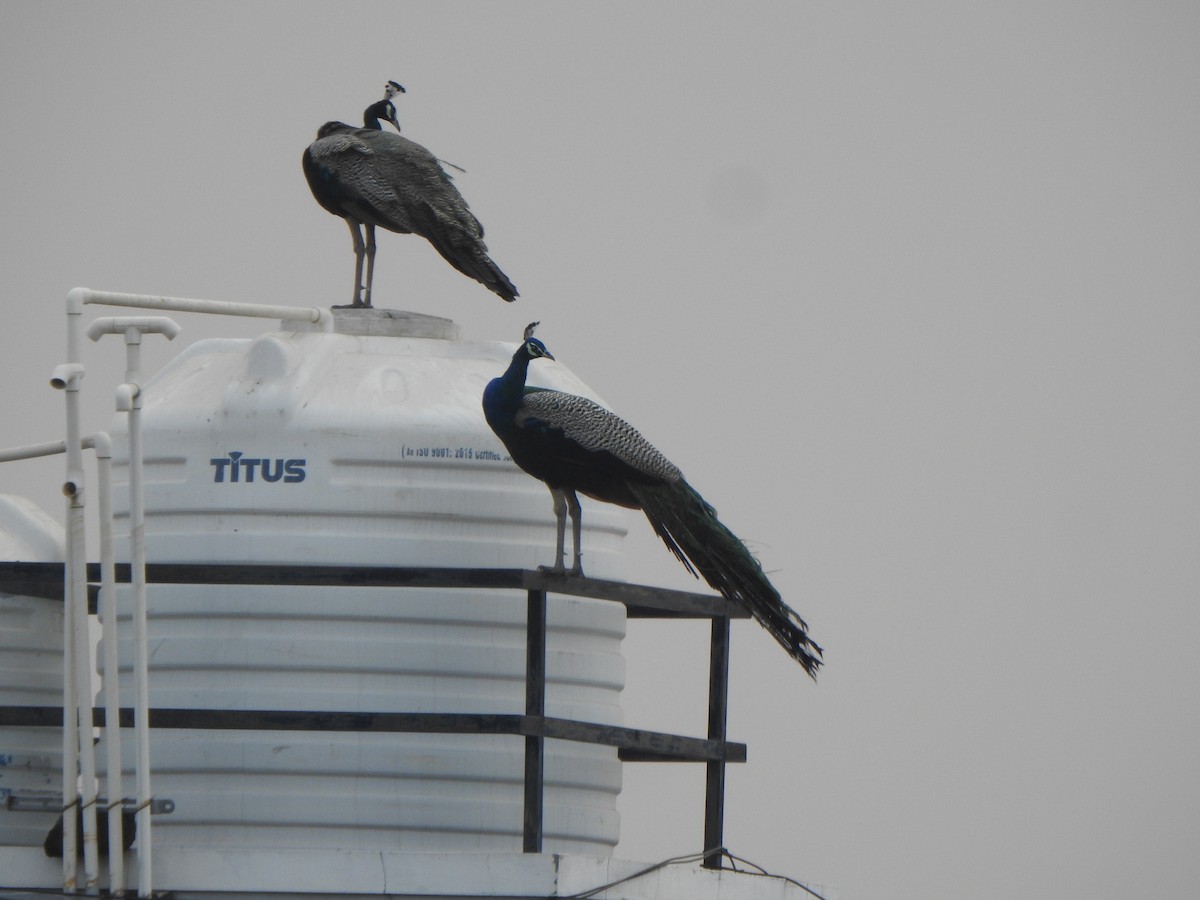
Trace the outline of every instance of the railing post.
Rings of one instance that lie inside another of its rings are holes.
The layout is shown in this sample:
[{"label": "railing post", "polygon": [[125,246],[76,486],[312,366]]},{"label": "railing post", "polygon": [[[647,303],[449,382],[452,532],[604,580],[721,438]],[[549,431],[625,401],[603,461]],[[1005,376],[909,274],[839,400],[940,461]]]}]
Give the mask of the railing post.
[{"label": "railing post", "polygon": [[[730,618],[718,615],[712,619],[710,654],[708,727],[708,739],[726,741],[730,636]],[[706,793],[704,839],[705,856],[703,867],[711,869],[721,869],[722,856],[715,851],[723,847],[723,817],[724,809],[725,759],[706,762]]]},{"label": "railing post", "polygon": [[545,710],[546,648],[546,613],[547,603],[545,590],[529,589],[528,593],[527,612],[526,715],[527,719],[536,723],[539,734],[525,736],[524,811],[524,829],[523,852],[538,853],[542,852],[543,829],[543,811],[544,739],[540,732]]}]

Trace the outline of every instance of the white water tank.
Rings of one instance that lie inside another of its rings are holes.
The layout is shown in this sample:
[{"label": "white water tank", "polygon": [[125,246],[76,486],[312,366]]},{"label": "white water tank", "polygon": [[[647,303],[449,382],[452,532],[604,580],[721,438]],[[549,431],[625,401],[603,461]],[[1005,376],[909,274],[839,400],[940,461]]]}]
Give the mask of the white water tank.
[{"label": "white water tank", "polygon": [[[504,372],[516,345],[459,341],[453,322],[372,311],[339,311],[337,332],[281,330],[250,340],[201,340],[144,384],[146,555],[149,562],[530,568],[553,561],[555,531],[549,491],[515,467],[482,418],[481,397],[486,382]],[[176,708],[524,714],[525,595],[522,591],[150,585],[150,706]],[[524,739],[514,736],[155,730],[150,744],[155,795],[174,801],[175,812],[155,819],[155,845],[509,851],[521,849]],[[621,725],[623,607],[612,602],[550,597],[546,714]],[[607,855],[619,838],[620,765],[614,748],[548,740],[545,759],[545,850]],[[619,579],[623,512],[597,505],[584,518],[588,574]],[[591,395],[587,388],[558,363],[535,363],[530,382]],[[131,645],[121,641],[123,706],[132,704]],[[123,416],[114,422],[117,479],[127,475]],[[125,595],[122,632],[131,632]],[[127,770],[132,760],[131,739],[124,746]]]},{"label": "white water tank", "polygon": [[[61,706],[63,693],[63,599],[26,596],[0,591],[0,705],[29,706]],[[57,812],[12,811],[6,808],[8,797],[49,798],[61,803],[62,775],[62,733],[60,728],[24,727],[0,727],[0,845],[40,846],[57,817]],[[63,527],[33,503],[21,497],[0,494],[0,560],[16,562],[61,562],[64,557]]]}]

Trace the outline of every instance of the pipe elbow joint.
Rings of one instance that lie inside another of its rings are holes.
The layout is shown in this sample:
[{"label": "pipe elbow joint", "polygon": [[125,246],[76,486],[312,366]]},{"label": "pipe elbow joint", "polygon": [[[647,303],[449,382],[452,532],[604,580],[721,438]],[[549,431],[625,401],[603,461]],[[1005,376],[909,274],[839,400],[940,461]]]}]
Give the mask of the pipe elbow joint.
[{"label": "pipe elbow joint", "polygon": [[87,288],[79,287],[75,287],[68,292],[66,300],[66,310],[68,315],[81,315],[83,307],[89,300],[93,292]]},{"label": "pipe elbow joint", "polygon": [[78,363],[66,363],[58,365],[54,370],[50,382],[51,387],[60,390],[78,390],[80,381],[84,373],[84,367]]},{"label": "pipe elbow joint", "polygon": [[107,432],[101,431],[97,431],[85,437],[82,443],[84,447],[92,449],[98,458],[112,458],[112,441],[111,437]]},{"label": "pipe elbow joint", "polygon": [[139,343],[141,335],[155,333],[164,335],[168,340],[173,340],[181,330],[179,325],[168,317],[156,316],[140,316],[136,317],[103,317],[95,320],[87,327],[86,336],[93,341],[98,341],[103,335],[114,334],[124,335],[127,343]]},{"label": "pipe elbow joint", "polygon": [[322,331],[332,333],[335,329],[335,322],[332,310],[321,308],[315,308],[315,316],[312,324],[316,324]]},{"label": "pipe elbow joint", "polygon": [[123,383],[116,388],[116,410],[119,412],[129,412],[133,410],[137,404],[137,401],[140,395],[140,389],[138,385],[131,383]]}]

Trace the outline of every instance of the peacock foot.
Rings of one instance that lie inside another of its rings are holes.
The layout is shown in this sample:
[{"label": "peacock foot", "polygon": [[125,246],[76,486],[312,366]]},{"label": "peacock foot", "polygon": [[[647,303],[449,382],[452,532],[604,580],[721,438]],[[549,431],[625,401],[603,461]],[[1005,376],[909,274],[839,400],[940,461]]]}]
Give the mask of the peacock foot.
[{"label": "peacock foot", "polygon": [[567,577],[583,577],[583,571],[581,565],[575,565],[570,569],[566,569],[562,563],[551,566],[544,565],[538,566],[538,571],[550,575],[557,575]]}]

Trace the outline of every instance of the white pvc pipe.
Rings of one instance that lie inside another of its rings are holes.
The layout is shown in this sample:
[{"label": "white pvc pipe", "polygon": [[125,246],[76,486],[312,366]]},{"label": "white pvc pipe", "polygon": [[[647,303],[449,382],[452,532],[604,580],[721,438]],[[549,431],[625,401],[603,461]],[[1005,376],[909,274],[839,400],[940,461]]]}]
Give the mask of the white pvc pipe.
[{"label": "white pvc pipe", "polygon": [[77,848],[74,805],[82,801],[84,852],[85,890],[98,890],[98,862],[95,799],[96,795],[94,747],[92,741],[90,683],[91,657],[87,631],[87,599],[84,488],[78,393],[84,370],[77,363],[56,368],[52,384],[64,390],[66,402],[66,458],[67,478],[62,488],[67,500],[67,553],[64,590],[64,651],[63,870],[64,890],[74,891],[77,885]]},{"label": "white pvc pipe", "polygon": [[171,340],[178,332],[178,326],[169,319],[128,317],[97,320],[86,332],[93,341],[107,334],[124,334],[126,349],[126,383],[117,387],[117,407],[127,410],[129,450],[129,505],[131,576],[133,600],[136,764],[135,768],[138,881],[138,896],[151,897],[153,880],[150,759],[148,714],[149,708],[147,612],[145,566],[144,503],[140,373],[140,350],[143,331],[162,334]]},{"label": "white pvc pipe", "polygon": [[[104,333],[126,333],[128,381],[118,390],[118,404],[128,407],[130,444],[130,530],[134,608],[135,729],[137,742],[138,895],[151,896],[152,888],[148,697],[148,672],[146,622],[144,520],[144,501],[142,488],[141,399],[137,382],[139,325],[151,325],[148,321],[128,318],[123,322],[108,319],[88,330],[94,341]],[[80,495],[80,519],[82,523],[82,466],[72,466],[69,453],[72,442],[77,449],[79,424],[77,401],[72,400],[81,371],[82,306],[91,304],[309,322],[331,332],[334,318],[330,310],[308,307],[294,307],[105,292],[78,287],[69,291],[66,300],[67,326],[67,364],[56,369],[53,385],[65,389],[70,382],[76,387],[68,393],[68,487]],[[72,736],[65,710],[78,706],[80,700],[71,694],[76,672],[64,673],[64,798],[74,795],[74,754],[80,746],[78,733]],[[75,829],[64,826],[64,890],[75,890]],[[170,329],[158,323],[145,329],[173,338],[179,329],[172,322]],[[73,585],[86,578],[85,571],[75,571],[69,559],[67,567]],[[86,808],[92,816],[94,845],[94,803]],[[85,869],[87,865],[87,826],[85,821]],[[64,640],[70,640],[70,628],[65,626]],[[81,595],[86,601],[86,580]],[[110,795],[110,803],[120,799]],[[82,529],[79,544],[82,553]]]},{"label": "white pvc pipe", "polygon": [[[124,894],[123,839],[120,800],[122,795],[120,762],[119,703],[116,693],[116,645],[115,584],[111,500],[111,440],[107,433],[98,432],[81,439],[81,449],[94,449],[97,458],[102,578],[105,602],[113,607],[105,613],[106,736],[108,743],[109,797],[116,797],[115,816],[111,804],[109,815],[110,893],[119,896]],[[73,548],[79,543],[78,534],[71,533],[64,576],[64,787],[71,786],[63,795],[64,888],[74,891],[77,877],[77,837],[74,825],[75,784],[79,741],[78,710],[85,704],[80,695],[87,698],[86,722],[91,722],[90,685],[81,689],[79,679],[68,674],[80,668],[76,651],[80,632],[76,618],[77,603],[69,611],[66,605],[77,584],[78,554]],[[54,441],[0,450],[0,463],[67,453],[67,441]],[[59,367],[51,383],[62,390],[82,376],[82,367]],[[67,482],[82,506],[82,490],[77,476]],[[86,572],[83,591],[86,598]],[[86,669],[90,674],[90,661]]]},{"label": "white pvc pipe", "polygon": [[[63,852],[62,869],[64,892],[74,892],[77,880],[76,843],[73,808],[76,796],[76,778],[78,735],[77,725],[70,711],[76,707],[74,683],[75,649],[71,625],[70,606],[73,589],[64,585],[64,623],[63,780]],[[76,307],[68,299],[67,308],[67,362],[54,370],[50,385],[66,392],[67,442],[67,481],[64,485],[64,492],[78,490],[82,495],[82,468],[73,469],[69,450],[72,435],[78,436],[80,429],[77,396],[79,382],[83,376],[80,348],[80,327],[83,305]],[[64,575],[67,584],[75,584],[73,554],[69,545]],[[68,528],[67,540],[72,540],[73,530]]]},{"label": "white pvc pipe", "polygon": [[75,646],[72,610],[74,590],[73,565],[69,551],[64,567],[63,664],[63,682],[62,807],[63,838],[62,875],[64,892],[74,893],[77,881],[77,846],[75,822],[78,799],[78,729],[76,715]]},{"label": "white pvc pipe", "polygon": [[106,334],[125,334],[133,328],[138,334],[157,333],[165,335],[171,341],[182,329],[170,318],[158,316],[147,317],[106,317],[93,320],[86,330],[86,336],[93,341]]},{"label": "white pvc pipe", "polygon": [[131,569],[133,593],[135,702],[135,731],[137,758],[136,773],[137,796],[136,819],[138,834],[138,897],[150,897],[152,880],[151,829],[151,792],[149,745],[149,724],[148,649],[144,527],[143,456],[141,425],[141,391],[133,397],[133,408],[128,412]]},{"label": "white pvc pipe", "polygon": [[[62,871],[64,892],[74,892],[77,880],[77,849],[73,810],[77,801],[76,772],[78,761],[78,728],[72,711],[76,708],[74,667],[75,658],[71,611],[74,577],[72,555],[69,546],[64,568],[64,666],[62,795],[63,805],[63,848]],[[51,382],[52,387],[66,391],[67,439],[80,431],[77,400],[78,382],[83,376],[83,367],[80,362],[80,328],[82,304],[74,304],[68,296],[67,311],[67,363],[56,367]],[[73,492],[82,486],[82,469],[72,470],[71,454],[67,456],[67,480],[63,485],[64,492]],[[68,528],[67,540],[72,540],[72,531]],[[69,448],[69,441],[64,443],[64,453]],[[68,520],[71,515],[69,501]]]},{"label": "white pvc pipe", "polygon": [[61,454],[65,453],[66,441],[55,441],[40,444],[17,447],[0,450],[0,462],[5,462]]},{"label": "white pvc pipe", "polygon": [[[84,889],[89,893],[97,893],[99,883],[97,812],[98,792],[93,735],[92,658],[88,627],[88,587],[87,582],[85,524],[83,504],[81,499],[73,508],[70,526],[72,538],[68,544],[72,573],[72,595],[71,616],[72,620],[76,710],[79,747],[85,878]],[[73,830],[73,817],[68,817]]]},{"label": "white pvc pipe", "polygon": [[124,865],[122,806],[124,797],[122,771],[119,684],[117,605],[112,521],[111,474],[112,443],[108,433],[98,432],[84,439],[85,446],[91,444],[97,460],[98,504],[101,565],[101,631],[103,643],[103,662],[106,755],[109,840],[109,891],[112,896],[123,896],[126,889]]},{"label": "white pvc pipe", "polygon": [[79,287],[69,292],[67,300],[68,315],[81,314],[83,305],[92,304],[246,317],[268,318],[286,321],[304,321],[332,329],[333,317],[330,310],[320,308],[257,304],[161,296],[141,295],[96,291]]}]

